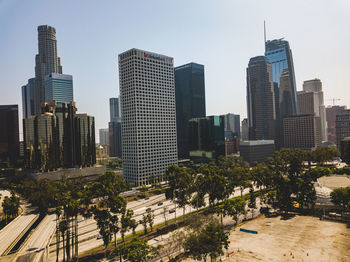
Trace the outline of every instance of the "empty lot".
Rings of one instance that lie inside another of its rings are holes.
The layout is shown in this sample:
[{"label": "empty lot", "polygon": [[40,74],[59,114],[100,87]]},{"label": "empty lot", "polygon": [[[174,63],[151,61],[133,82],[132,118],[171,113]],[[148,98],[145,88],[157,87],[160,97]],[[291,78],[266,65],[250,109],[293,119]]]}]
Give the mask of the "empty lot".
[{"label": "empty lot", "polygon": [[346,224],[327,221],[320,221],[318,218],[305,216],[296,216],[287,220],[282,220],[281,217],[269,218],[261,217],[246,223],[240,227],[258,231],[258,235],[240,232],[238,227],[235,231],[231,232],[230,237],[229,253],[232,255],[224,261],[313,261],[350,261],[350,229]]}]

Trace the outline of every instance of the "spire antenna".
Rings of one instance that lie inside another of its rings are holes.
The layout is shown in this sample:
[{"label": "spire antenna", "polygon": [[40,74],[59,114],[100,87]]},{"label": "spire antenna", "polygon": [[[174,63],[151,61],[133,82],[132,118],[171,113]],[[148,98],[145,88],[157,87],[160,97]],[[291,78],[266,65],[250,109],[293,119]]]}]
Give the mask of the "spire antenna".
[{"label": "spire antenna", "polygon": [[264,44],[266,44],[266,24],[264,19]]}]

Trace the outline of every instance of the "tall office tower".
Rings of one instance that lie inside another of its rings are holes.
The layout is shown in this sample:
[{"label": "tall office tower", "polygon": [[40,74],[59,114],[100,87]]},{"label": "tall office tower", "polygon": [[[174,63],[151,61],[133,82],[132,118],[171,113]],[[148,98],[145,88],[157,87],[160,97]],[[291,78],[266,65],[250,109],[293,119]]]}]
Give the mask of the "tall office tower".
[{"label": "tall office tower", "polygon": [[343,139],[350,136],[350,109],[349,109],[341,111],[337,116],[336,114],[336,143],[339,150],[340,150],[341,142]]},{"label": "tall office tower", "polygon": [[57,55],[57,50],[56,31],[53,27],[46,25],[38,26],[38,54],[36,55],[35,76],[35,89],[34,96],[35,114],[40,114],[41,107],[41,103],[45,102],[45,76],[51,73],[57,73],[62,74],[62,67],[60,61],[60,59]]},{"label": "tall office tower", "polygon": [[265,41],[265,54],[272,66],[272,79],[274,84],[275,102],[276,122],[275,145],[277,149],[283,147],[283,117],[293,116],[298,114],[298,109],[295,76],[292,53],[288,41],[281,39]]},{"label": "tall office tower", "polygon": [[60,74],[55,73],[51,73],[45,76],[45,101],[50,101],[54,100],[58,102],[70,103],[70,102],[74,101],[73,96],[73,79],[72,75]]},{"label": "tall office tower", "polygon": [[295,74],[294,69],[292,53],[288,41],[281,39],[275,40],[268,40],[265,44],[265,55],[268,59],[272,66],[272,78],[273,82],[277,84],[278,89],[282,88],[281,87],[281,78],[283,74],[283,81],[288,75],[289,85],[284,85],[284,87],[280,90],[283,95],[279,94],[278,97],[276,93],[276,99],[279,98],[278,105],[279,103],[280,107],[288,103],[288,108],[285,108],[286,110],[285,114],[289,116],[298,114],[298,110],[296,88]]},{"label": "tall office tower", "polygon": [[176,115],[177,137],[178,154],[179,158],[189,158],[189,132],[188,121],[193,118],[206,117],[205,94],[204,66],[196,63],[190,63],[175,68],[175,85],[176,107]]},{"label": "tall office tower", "polygon": [[284,135],[283,133],[284,141],[284,148],[299,148],[305,150],[312,150],[316,148],[321,145],[320,122],[320,117],[316,117],[313,113],[309,115],[302,115],[286,117],[283,120],[283,127]]},{"label": "tall office tower", "polygon": [[137,185],[150,183],[149,178],[154,175],[158,175],[162,176],[169,165],[177,164],[176,117],[173,58],[166,56],[136,49],[131,49],[119,55],[119,66],[120,88],[122,123],[122,143],[123,165],[124,178],[128,181],[133,182]]},{"label": "tall office tower", "polygon": [[110,98],[110,122],[117,122],[119,121],[121,117],[120,108],[120,99],[118,98]]},{"label": "tall office tower", "polygon": [[27,118],[32,115],[34,115],[34,96],[35,82],[35,78],[30,78],[32,79],[29,79],[27,84],[23,86],[22,87],[22,107],[23,119]]},{"label": "tall office tower", "polygon": [[109,145],[109,129],[99,129],[99,144],[102,145]]},{"label": "tall office tower", "polygon": [[113,157],[117,157],[121,158],[122,156],[122,151],[121,124],[121,117],[120,102],[120,98],[110,98],[110,112],[109,133],[109,156]]},{"label": "tall office tower", "polygon": [[244,119],[243,119],[241,124],[242,126],[241,139],[244,140],[249,140],[249,130],[248,119],[246,118]]},{"label": "tall office tower", "polygon": [[321,137],[322,141],[327,141],[328,139],[326,112],[324,102],[324,97],[322,89],[322,82],[318,79],[311,79],[313,80],[304,81],[303,86],[303,91],[307,92],[311,92],[314,93],[316,102],[315,103],[316,106],[314,112],[316,116],[320,117],[321,125]]},{"label": "tall office tower", "polygon": [[231,132],[232,136],[235,136],[239,138],[241,137],[240,126],[240,115],[236,115],[231,113],[229,113],[224,116],[225,123],[224,121],[225,128],[225,133]]},{"label": "tall office tower", "polygon": [[266,57],[262,56],[258,56],[250,59],[247,70],[247,96],[248,114],[249,136],[249,140],[275,140],[275,121],[276,117],[275,113],[274,94],[271,69],[271,65]]},{"label": "tall office tower", "polygon": [[8,164],[12,166],[15,165],[17,159],[19,154],[19,134],[18,111],[18,105],[0,105],[0,164],[4,162],[5,166]]},{"label": "tall office tower", "polygon": [[117,157],[122,158],[122,125],[121,120],[119,120],[117,121],[109,122],[109,148],[109,156],[113,157]]},{"label": "tall office tower", "polygon": [[225,134],[224,130],[225,122],[225,116],[208,116],[201,118],[196,118],[189,120],[189,154],[191,159],[197,162],[209,162],[215,159],[220,156],[225,156]]},{"label": "tall office tower", "polygon": [[55,170],[59,168],[70,168],[78,166],[83,167],[94,165],[96,162],[94,118],[85,114],[76,114],[77,109],[74,101],[68,104],[54,101],[50,101],[42,104],[42,114],[29,117],[23,120],[24,138],[25,167],[42,171]]},{"label": "tall office tower", "polygon": [[328,106],[326,109],[326,115],[328,130],[328,141],[332,142],[332,143],[336,144],[336,115],[340,114],[343,111],[347,109],[347,107],[345,106]]}]

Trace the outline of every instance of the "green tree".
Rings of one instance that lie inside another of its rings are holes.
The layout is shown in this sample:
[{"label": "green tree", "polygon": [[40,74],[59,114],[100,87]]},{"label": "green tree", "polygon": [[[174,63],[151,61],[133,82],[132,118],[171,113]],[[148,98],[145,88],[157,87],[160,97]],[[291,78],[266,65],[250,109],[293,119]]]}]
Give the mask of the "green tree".
[{"label": "green tree", "polygon": [[223,248],[227,249],[229,244],[228,237],[225,233],[222,226],[216,222],[211,222],[200,231],[198,232],[193,232],[189,234],[184,242],[183,246],[186,254],[195,259],[196,260],[202,260],[206,261],[208,255],[212,260],[219,256],[224,254],[223,252]]},{"label": "green tree", "polygon": [[343,211],[348,210],[350,210],[350,187],[345,187],[347,188],[340,188],[334,189],[331,193],[331,201],[336,205],[342,208]]},{"label": "green tree", "polygon": [[129,229],[133,229],[133,232],[135,227],[134,227],[136,223],[134,219],[132,219],[134,213],[132,210],[126,209],[124,208],[122,212],[121,219],[121,233],[123,242],[124,242],[124,238],[125,234]]},{"label": "green tree", "polygon": [[123,255],[123,259],[124,259],[131,262],[140,262],[149,261],[151,257],[157,254],[157,248],[148,245],[146,241],[142,239],[133,238],[130,242],[126,243],[125,246],[121,247],[121,250],[120,250]]},{"label": "green tree", "polygon": [[311,154],[313,161],[317,163],[319,165],[324,165],[324,163],[328,161],[332,161],[334,158],[339,156],[339,151],[335,148],[333,148],[321,146],[322,147],[317,147],[313,152],[312,150]]},{"label": "green tree", "polygon": [[244,213],[245,209],[246,202],[245,202],[244,198],[240,197],[236,197],[238,198],[229,199],[225,200],[222,206],[222,212],[224,216],[230,216],[235,222],[236,224],[238,221],[239,215]]},{"label": "green tree", "polygon": [[148,224],[150,225],[151,233],[153,229],[154,220],[155,216],[154,217],[154,213],[150,208],[146,210],[147,215],[146,213],[146,215]]}]

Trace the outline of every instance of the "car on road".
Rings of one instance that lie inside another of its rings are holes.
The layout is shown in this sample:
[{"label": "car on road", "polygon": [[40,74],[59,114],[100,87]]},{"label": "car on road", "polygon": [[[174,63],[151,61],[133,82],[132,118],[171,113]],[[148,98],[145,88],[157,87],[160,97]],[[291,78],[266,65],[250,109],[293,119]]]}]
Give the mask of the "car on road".
[{"label": "car on road", "polygon": [[158,202],[157,206],[158,205],[159,206],[163,205],[163,202]]},{"label": "car on road", "polygon": [[169,209],[169,213],[174,213],[175,211],[175,209],[171,209],[170,211]]},{"label": "car on road", "polygon": [[101,239],[102,237],[102,235],[100,233],[97,237],[97,239]]},{"label": "car on road", "polygon": [[145,200],[149,200],[151,198],[147,197],[146,196]]}]

